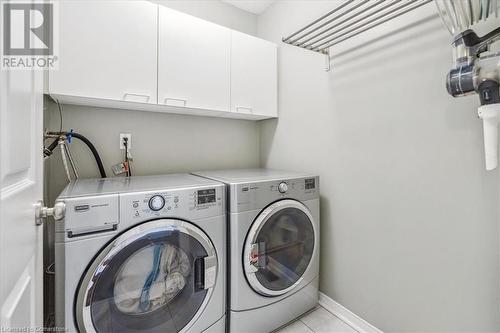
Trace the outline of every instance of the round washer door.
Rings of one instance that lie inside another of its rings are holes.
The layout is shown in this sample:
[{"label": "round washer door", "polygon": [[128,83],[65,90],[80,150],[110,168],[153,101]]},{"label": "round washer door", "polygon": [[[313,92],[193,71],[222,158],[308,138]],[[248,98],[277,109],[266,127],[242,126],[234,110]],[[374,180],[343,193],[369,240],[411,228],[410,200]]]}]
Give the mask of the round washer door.
[{"label": "round washer door", "polygon": [[244,248],[243,261],[244,271],[249,284],[258,293],[265,296],[277,296],[287,293],[300,283],[310,264],[315,251],[315,228],[311,214],[303,204],[295,200],[285,199],[272,204],[261,212],[252,225],[247,236]]},{"label": "round washer door", "polygon": [[210,298],[217,277],[217,257],[215,248],[206,234],[196,226],[185,221],[172,219],[162,219],[144,223],[130,229],[110,242],[92,262],[81,281],[75,306],[76,323],[80,332],[178,332],[187,330],[196,320],[203,311]]}]

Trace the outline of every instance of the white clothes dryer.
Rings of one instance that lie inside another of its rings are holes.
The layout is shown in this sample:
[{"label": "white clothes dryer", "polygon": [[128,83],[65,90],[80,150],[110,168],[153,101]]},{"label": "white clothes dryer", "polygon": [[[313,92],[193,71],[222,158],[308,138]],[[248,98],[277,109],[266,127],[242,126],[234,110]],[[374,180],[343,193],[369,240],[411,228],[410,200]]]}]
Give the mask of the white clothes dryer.
[{"label": "white clothes dryer", "polygon": [[283,171],[264,169],[195,172],[193,174],[226,183],[228,191],[228,232],[229,242],[228,297],[229,317],[227,321],[230,332],[269,332],[285,324],[316,306],[318,301],[320,212],[319,207],[319,177]]}]

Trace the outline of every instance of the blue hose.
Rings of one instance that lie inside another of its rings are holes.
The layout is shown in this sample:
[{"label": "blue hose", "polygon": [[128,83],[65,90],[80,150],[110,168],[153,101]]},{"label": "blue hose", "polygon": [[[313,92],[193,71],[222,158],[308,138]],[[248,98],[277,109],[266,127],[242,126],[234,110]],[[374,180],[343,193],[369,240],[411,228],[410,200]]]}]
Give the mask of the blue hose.
[{"label": "blue hose", "polygon": [[144,285],[141,292],[140,301],[139,305],[141,310],[145,311],[149,310],[150,306],[150,290],[153,283],[158,277],[160,270],[160,264],[161,254],[164,247],[163,244],[155,245],[154,252],[152,269],[145,281]]}]

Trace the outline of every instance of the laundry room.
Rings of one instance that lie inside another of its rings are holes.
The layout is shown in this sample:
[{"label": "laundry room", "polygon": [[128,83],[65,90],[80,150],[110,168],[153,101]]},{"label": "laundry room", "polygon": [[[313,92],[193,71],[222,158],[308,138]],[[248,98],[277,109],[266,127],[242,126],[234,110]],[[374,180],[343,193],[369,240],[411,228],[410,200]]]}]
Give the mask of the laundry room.
[{"label": "laundry room", "polygon": [[0,0],[0,140],[0,332],[206,332],[243,333],[500,332],[500,176],[498,172],[498,124],[500,120],[500,0]]}]

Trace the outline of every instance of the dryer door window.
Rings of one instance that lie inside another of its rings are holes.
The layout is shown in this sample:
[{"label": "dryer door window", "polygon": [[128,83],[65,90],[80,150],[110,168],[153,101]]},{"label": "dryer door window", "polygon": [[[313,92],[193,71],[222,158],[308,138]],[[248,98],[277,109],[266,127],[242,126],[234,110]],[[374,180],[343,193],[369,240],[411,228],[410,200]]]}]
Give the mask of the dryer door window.
[{"label": "dryer door window", "polygon": [[266,208],[255,220],[249,232],[245,245],[243,263],[248,282],[255,291],[266,296],[276,296],[281,295],[293,289],[301,280],[309,266],[315,251],[315,231],[312,216],[304,205],[294,200],[287,199],[275,203]]},{"label": "dryer door window", "polygon": [[210,297],[216,280],[217,270],[217,258],[214,246],[202,230],[187,222],[178,220],[164,219],[144,223],[127,231],[107,245],[90,266],[81,283],[75,309],[79,330],[89,332],[178,332],[189,327],[198,317],[206,305]]}]

